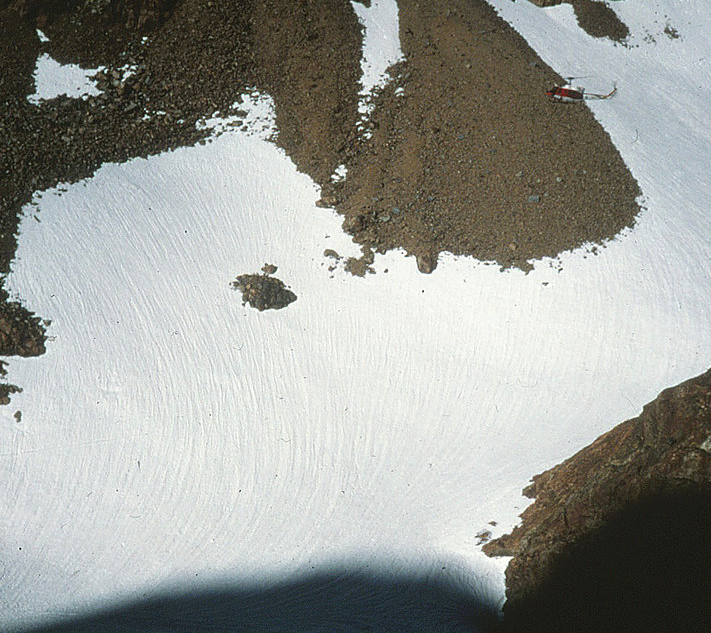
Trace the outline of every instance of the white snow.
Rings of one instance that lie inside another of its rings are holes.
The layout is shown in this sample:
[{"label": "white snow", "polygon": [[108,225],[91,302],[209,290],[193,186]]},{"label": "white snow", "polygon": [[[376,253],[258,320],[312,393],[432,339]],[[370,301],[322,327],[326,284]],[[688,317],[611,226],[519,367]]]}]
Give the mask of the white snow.
[{"label": "white snow", "polygon": [[35,93],[27,98],[32,103],[38,103],[42,100],[47,100],[55,98],[61,95],[66,95],[73,98],[78,98],[101,94],[92,78],[100,69],[84,69],[74,64],[61,64],[55,60],[47,53],[43,53],[38,57],[34,76],[35,80]]},{"label": "white snow", "polygon": [[[614,4],[633,32],[629,48],[585,35],[566,6],[544,11],[526,3],[491,2],[561,74],[583,69],[618,84],[619,94],[610,101],[590,104],[642,186],[646,207],[636,226],[594,256],[582,249],[536,265],[529,275],[447,255],[429,277],[418,273],[413,260],[396,251],[376,259],[377,274],[357,279],[339,269],[329,273],[324,248],[357,255],[334,212],[314,207],[320,192],[266,137],[229,129],[206,145],[101,168],[91,180],[38,195],[26,209],[8,288],[30,308],[51,321],[47,354],[36,359],[10,359],[8,380],[25,388],[0,413],[0,505],[4,507],[0,628],[7,629],[178,586],[189,591],[218,580],[267,580],[322,567],[351,565],[444,578],[495,604],[503,602],[505,559],[491,561],[480,552],[475,534],[486,527],[496,535],[509,531],[528,502],[519,493],[532,475],[566,458],[617,423],[634,415],[661,390],[711,366],[711,223],[709,187],[708,72],[698,61],[711,55],[704,2]],[[243,305],[229,283],[240,273],[257,272],[268,261],[299,298],[285,310],[259,313]],[[680,39],[643,40],[648,31],[664,29],[652,5],[679,30]],[[256,101],[256,117],[269,101]],[[392,10],[394,2],[371,3]]]},{"label": "white snow", "polygon": [[363,51],[361,63],[362,72],[359,111],[366,120],[372,111],[371,99],[377,89],[382,88],[388,83],[389,79],[387,69],[394,64],[403,59],[399,36],[398,6],[394,0],[371,0],[369,8],[355,0],[351,0],[352,7],[363,27]]},{"label": "white snow", "polygon": [[375,88],[381,87],[386,83],[387,69],[403,58],[399,37],[399,31],[398,8],[396,2],[389,0],[371,0],[369,8],[359,2],[352,0],[351,4],[364,29],[362,69],[362,75],[361,82],[363,95],[371,94]]}]

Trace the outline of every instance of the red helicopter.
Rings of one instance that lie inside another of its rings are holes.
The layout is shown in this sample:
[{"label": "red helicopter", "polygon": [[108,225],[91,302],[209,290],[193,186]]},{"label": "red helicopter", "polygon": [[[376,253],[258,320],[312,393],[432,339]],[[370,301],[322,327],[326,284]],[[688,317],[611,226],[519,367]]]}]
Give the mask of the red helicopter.
[{"label": "red helicopter", "polygon": [[615,95],[617,88],[615,84],[612,91],[606,94],[586,93],[584,87],[576,86],[571,83],[575,78],[569,77],[567,83],[562,86],[555,85],[544,93],[552,100],[565,103],[580,103],[586,100],[594,100],[607,99]]}]

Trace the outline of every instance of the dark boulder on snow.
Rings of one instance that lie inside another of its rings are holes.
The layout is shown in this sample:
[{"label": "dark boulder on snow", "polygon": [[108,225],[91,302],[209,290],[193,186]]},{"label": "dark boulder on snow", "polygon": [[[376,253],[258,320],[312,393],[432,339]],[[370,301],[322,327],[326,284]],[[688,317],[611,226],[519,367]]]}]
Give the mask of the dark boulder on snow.
[{"label": "dark boulder on snow", "polygon": [[269,309],[282,309],[297,299],[296,295],[285,286],[284,282],[267,274],[243,274],[230,284],[242,293],[243,302],[261,311]]}]

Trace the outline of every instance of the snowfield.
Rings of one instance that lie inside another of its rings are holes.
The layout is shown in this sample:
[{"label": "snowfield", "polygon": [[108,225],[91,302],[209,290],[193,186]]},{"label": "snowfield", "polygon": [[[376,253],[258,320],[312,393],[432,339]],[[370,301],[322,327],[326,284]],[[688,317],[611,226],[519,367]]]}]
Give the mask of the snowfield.
[{"label": "snowfield", "polygon": [[[491,560],[480,552],[477,533],[489,529],[495,536],[510,530],[529,501],[519,494],[532,475],[561,461],[624,419],[635,416],[658,392],[711,366],[711,186],[710,77],[707,3],[630,0],[610,4],[632,31],[628,47],[592,38],[578,28],[570,5],[542,10],[527,2],[491,1],[558,73],[592,76],[590,90],[617,82],[618,94],[610,101],[589,103],[644,190],[644,209],[636,226],[593,255],[583,249],[538,263],[529,275],[462,257],[444,256],[432,275],[419,274],[413,260],[396,251],[376,258],[376,274],[356,279],[339,267],[331,273],[324,249],[357,256],[336,212],[315,207],[320,192],[267,137],[269,129],[248,133],[229,129],[206,144],[101,168],[92,179],[39,194],[24,210],[16,259],[6,287],[30,309],[51,321],[47,354],[37,359],[9,359],[8,380],[25,390],[0,411],[0,503],[4,509],[0,564],[0,628],[9,631],[170,590],[190,591],[231,582],[262,584],[318,569],[365,569],[381,574],[418,574],[429,581],[449,583],[497,609],[503,603],[505,559]],[[239,273],[257,273],[268,262],[299,299],[284,310],[259,313],[245,306],[229,284]],[[389,18],[390,42],[398,33],[394,0],[372,1]],[[266,97],[251,104],[257,118],[272,117]],[[369,46],[366,68],[378,68],[378,47]],[[675,40],[663,33],[668,21],[680,34]],[[361,630],[346,622],[325,630]],[[376,612],[362,629],[380,622]],[[443,631],[440,621],[422,630]],[[398,57],[388,43],[382,55]]]}]

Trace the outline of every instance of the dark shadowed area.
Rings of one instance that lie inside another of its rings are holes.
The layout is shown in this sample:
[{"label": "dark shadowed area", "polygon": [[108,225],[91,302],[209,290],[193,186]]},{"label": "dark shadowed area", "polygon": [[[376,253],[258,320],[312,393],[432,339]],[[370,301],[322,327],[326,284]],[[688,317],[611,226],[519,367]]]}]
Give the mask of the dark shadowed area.
[{"label": "dark shadowed area", "polygon": [[261,585],[235,585],[213,590],[161,596],[123,605],[80,618],[25,631],[31,633],[190,633],[212,632],[277,633],[283,632],[314,633],[358,632],[443,633],[471,632],[488,630],[496,620],[495,609],[490,605],[482,604],[476,597],[444,583],[419,577],[394,577],[356,571],[328,571],[278,583]]},{"label": "dark shadowed area", "polygon": [[711,629],[711,487],[686,489],[655,494],[617,513],[601,528],[589,533],[555,562],[545,580],[536,591],[522,600],[505,605],[505,632],[589,633],[630,632],[660,633],[699,632]]}]

